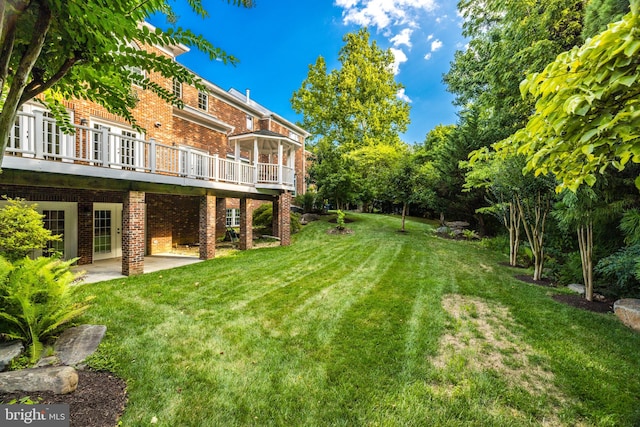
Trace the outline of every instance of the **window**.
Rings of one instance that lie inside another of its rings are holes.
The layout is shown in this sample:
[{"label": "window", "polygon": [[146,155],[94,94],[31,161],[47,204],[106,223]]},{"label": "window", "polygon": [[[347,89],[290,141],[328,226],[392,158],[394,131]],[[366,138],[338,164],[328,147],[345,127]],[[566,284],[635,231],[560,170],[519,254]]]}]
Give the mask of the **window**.
[{"label": "window", "polygon": [[247,114],[246,121],[246,128],[249,130],[253,130],[253,117],[248,115]]},{"label": "window", "polygon": [[112,225],[111,210],[96,210],[94,213],[94,253],[98,254],[111,252],[111,248],[112,244],[111,239],[111,229]]},{"label": "window", "polygon": [[[125,68],[129,71],[131,72],[133,81],[131,83],[136,84],[145,77],[145,72],[141,67],[137,66],[126,66]],[[129,43],[129,47],[137,51],[141,50],[139,46],[134,42],[130,42],[132,43]]]},{"label": "window", "polygon": [[181,99],[182,97],[182,83],[177,80],[174,79],[173,82],[173,93],[176,98]]},{"label": "window", "polygon": [[[64,235],[65,231],[65,210],[43,210],[43,216],[44,228],[51,231],[51,235]],[[64,248],[65,244],[64,239],[59,239],[61,240],[47,242],[46,249],[43,253],[43,256],[54,256],[61,255],[64,259]]]},{"label": "window", "polygon": [[198,92],[198,108],[205,111],[208,111],[208,96],[206,93],[202,92]]},{"label": "window", "polygon": [[291,130],[289,133],[289,138],[293,140],[298,142],[299,140],[299,136],[293,132]]},{"label": "window", "polygon": [[240,209],[227,209],[226,212],[226,226],[229,227],[239,227],[240,225]]}]

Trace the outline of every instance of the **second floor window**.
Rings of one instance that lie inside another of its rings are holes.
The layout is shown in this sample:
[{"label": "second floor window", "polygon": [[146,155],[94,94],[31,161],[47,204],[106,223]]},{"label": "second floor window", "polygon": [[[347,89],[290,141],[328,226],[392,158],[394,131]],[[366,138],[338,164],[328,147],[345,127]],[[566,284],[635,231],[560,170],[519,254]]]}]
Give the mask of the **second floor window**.
[{"label": "second floor window", "polygon": [[181,99],[182,97],[182,83],[176,80],[173,80],[173,93],[177,98]]},{"label": "second floor window", "polygon": [[202,110],[207,111],[208,109],[208,96],[206,93],[202,92],[198,92],[198,108]]},{"label": "second floor window", "polygon": [[253,117],[248,115],[246,117],[246,128],[249,130],[253,130]]}]

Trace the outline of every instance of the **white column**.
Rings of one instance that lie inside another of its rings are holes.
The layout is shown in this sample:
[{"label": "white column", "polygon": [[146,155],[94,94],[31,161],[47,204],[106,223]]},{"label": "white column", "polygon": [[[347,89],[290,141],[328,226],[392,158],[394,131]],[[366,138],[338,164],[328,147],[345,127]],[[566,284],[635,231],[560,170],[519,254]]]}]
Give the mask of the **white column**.
[{"label": "white column", "polygon": [[278,142],[278,184],[282,184],[283,182],[283,149],[282,142],[280,139]]},{"label": "white column", "polygon": [[258,144],[258,140],[256,137],[254,140],[253,156],[254,176],[254,183],[258,183],[259,165],[258,166],[259,159]]}]

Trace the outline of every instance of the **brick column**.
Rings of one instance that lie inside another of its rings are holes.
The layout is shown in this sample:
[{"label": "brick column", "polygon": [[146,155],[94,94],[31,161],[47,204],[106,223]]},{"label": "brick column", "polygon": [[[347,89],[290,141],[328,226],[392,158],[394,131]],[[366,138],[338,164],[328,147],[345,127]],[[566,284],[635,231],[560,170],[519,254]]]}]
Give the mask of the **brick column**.
[{"label": "brick column", "polygon": [[216,238],[220,239],[225,237],[226,229],[226,198],[216,198]]},{"label": "brick column", "polygon": [[280,237],[280,195],[273,200],[272,205],[272,234],[276,237]]},{"label": "brick column", "polygon": [[93,202],[89,201],[78,202],[78,250],[77,254],[79,258],[78,263],[80,265],[93,263],[93,228],[94,224],[93,211]]},{"label": "brick column", "polygon": [[216,207],[217,209],[216,197],[212,195],[205,195],[200,198],[199,223],[199,258],[204,260],[214,258],[215,254],[216,232]]},{"label": "brick column", "polygon": [[122,274],[126,276],[142,274],[144,270],[145,240],[145,192],[131,191],[125,194],[123,205],[122,254]]},{"label": "brick column", "polygon": [[278,208],[279,228],[280,246],[289,246],[291,243],[290,211],[291,203],[291,193],[284,191],[279,197]]},{"label": "brick column", "polygon": [[247,250],[252,248],[253,233],[252,232],[252,218],[253,214],[252,203],[251,199],[241,198],[240,201],[240,231],[239,250]]}]

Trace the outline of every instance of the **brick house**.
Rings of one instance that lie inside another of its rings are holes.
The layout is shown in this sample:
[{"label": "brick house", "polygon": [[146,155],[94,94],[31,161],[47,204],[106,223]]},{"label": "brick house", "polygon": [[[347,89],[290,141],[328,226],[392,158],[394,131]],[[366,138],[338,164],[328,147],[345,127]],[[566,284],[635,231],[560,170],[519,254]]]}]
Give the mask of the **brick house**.
[{"label": "brick house", "polygon": [[[240,226],[240,249],[252,248],[252,209],[259,203],[272,203],[274,208],[274,232],[283,246],[290,243],[289,216],[292,194],[305,192],[305,140],[309,133],[252,100],[249,91],[224,90],[212,83],[206,81],[207,92],[151,74],[151,79],[179,96],[185,103],[183,110],[173,107],[149,92],[134,86],[139,102],[133,113],[145,133],[139,133],[121,118],[110,114],[101,106],[82,100],[65,101],[76,132],[65,135],[39,103],[28,103],[19,114],[5,154],[0,177],[0,194],[36,203],[45,217],[45,225],[56,234],[63,234],[63,241],[56,247],[67,259],[78,257],[78,264],[88,264],[98,260],[122,257],[122,274],[138,274],[144,272],[144,256],[164,253],[181,244],[198,244],[200,259],[214,258],[216,240],[225,234],[227,226]],[[169,47],[136,47],[174,58],[188,50],[183,46]]]}]

